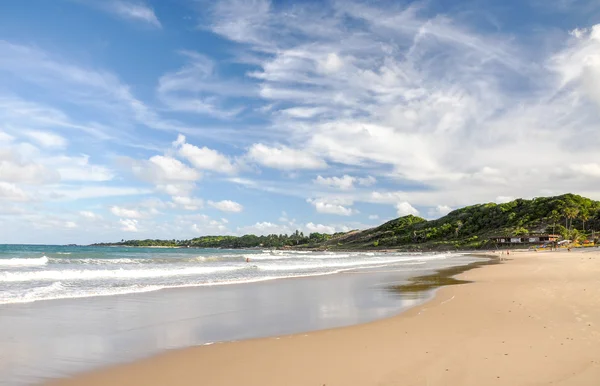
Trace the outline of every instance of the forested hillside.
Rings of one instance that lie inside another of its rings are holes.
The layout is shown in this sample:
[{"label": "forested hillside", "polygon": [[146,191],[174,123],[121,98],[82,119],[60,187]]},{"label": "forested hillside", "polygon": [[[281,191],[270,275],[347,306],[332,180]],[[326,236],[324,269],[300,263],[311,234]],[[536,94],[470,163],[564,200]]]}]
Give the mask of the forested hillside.
[{"label": "forested hillside", "polygon": [[323,243],[332,248],[342,248],[346,249],[410,247],[417,248],[480,248],[488,246],[488,237],[493,236],[515,236],[533,233],[556,233],[567,239],[589,239],[595,231],[600,229],[600,202],[572,194],[566,194],[561,196],[536,198],[531,200],[519,199],[503,204],[488,203],[475,205],[455,210],[440,219],[430,221],[411,215],[392,220],[378,227],[344,236]]},{"label": "forested hillside", "polygon": [[442,218],[430,221],[411,215],[395,219],[375,228],[331,235],[319,233],[304,234],[298,231],[290,235],[204,236],[187,240],[130,240],[100,245],[220,248],[306,248],[329,249],[381,249],[390,248],[413,249],[474,249],[492,247],[487,240],[491,236],[515,236],[533,233],[558,233],[565,239],[577,240],[592,239],[600,228],[600,202],[572,194],[566,194],[561,196],[535,198],[531,200],[519,199],[503,204],[488,203],[475,205],[455,210]]}]

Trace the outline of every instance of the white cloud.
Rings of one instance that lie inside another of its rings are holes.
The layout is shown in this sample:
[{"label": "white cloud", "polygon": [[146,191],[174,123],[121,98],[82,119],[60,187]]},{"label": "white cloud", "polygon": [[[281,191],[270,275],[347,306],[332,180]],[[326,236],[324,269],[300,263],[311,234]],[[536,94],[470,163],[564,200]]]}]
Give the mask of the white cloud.
[{"label": "white cloud", "polygon": [[172,183],[168,184],[158,184],[155,188],[160,192],[166,193],[171,196],[189,196],[194,188],[194,184],[188,183]]},{"label": "white cloud", "polygon": [[105,6],[107,10],[122,18],[131,20],[144,22],[160,29],[162,26],[153,9],[139,1],[133,2],[122,0],[114,0],[112,1],[107,1]]},{"label": "white cloud", "polygon": [[274,147],[270,147],[261,143],[258,143],[251,146],[247,153],[247,157],[258,164],[272,168],[285,170],[306,169],[322,169],[327,167],[325,161],[313,154],[303,151],[290,148],[282,145]]},{"label": "white cloud", "polygon": [[352,205],[352,203],[341,200],[331,199],[307,199],[307,202],[313,205],[318,213],[331,214],[349,216],[353,214],[358,213],[358,211],[343,205]]},{"label": "white cloud", "polygon": [[139,231],[138,226],[138,220],[134,219],[120,219],[119,222],[121,225],[121,230],[122,230],[126,232],[137,232]]},{"label": "white cloud", "polygon": [[359,185],[364,186],[371,186],[375,184],[376,184],[377,181],[375,177],[371,176],[367,176],[367,177],[357,179]]},{"label": "white cloud", "polygon": [[571,169],[574,173],[583,175],[589,177],[600,177],[600,164],[596,163],[587,163],[585,164],[571,165]]},{"label": "white cloud", "polygon": [[217,201],[219,202],[208,201],[209,205],[221,211],[227,212],[238,213],[242,211],[243,211],[243,206],[240,204],[236,202],[228,200]]},{"label": "white cloud", "polygon": [[35,130],[29,130],[22,132],[25,136],[37,143],[43,147],[50,148],[65,148],[69,142],[65,138],[61,136],[51,132]]},{"label": "white cloud", "polygon": [[281,234],[289,234],[293,232],[288,226],[284,225],[277,224],[264,221],[266,222],[258,222],[253,225],[241,227],[238,227],[237,232],[240,235],[251,234],[258,235]]},{"label": "white cloud", "polygon": [[452,211],[452,208],[446,205],[437,205],[436,207],[432,208],[428,211],[428,217],[434,219],[436,219],[442,217],[446,215]]},{"label": "white cloud", "polygon": [[[268,108],[260,110],[273,124],[264,135],[276,135],[280,144],[314,155],[323,162],[343,170],[368,169],[371,176],[418,188],[400,194],[393,201],[388,197],[376,198],[393,204],[405,201],[421,206],[434,207],[441,201],[452,207],[493,200],[497,195],[535,196],[546,190],[564,191],[566,175],[558,179],[543,171],[570,165],[593,164],[600,140],[595,134],[600,116],[600,91],[599,26],[577,30],[573,35],[554,33],[550,47],[544,34],[534,34],[532,46],[501,31],[491,32],[479,29],[468,19],[454,19],[452,13],[441,15],[431,5],[406,6],[377,3],[332,2],[317,8],[301,5],[274,7],[268,2],[258,2],[250,6],[238,1],[223,1],[215,6],[209,26],[216,34],[240,44],[244,54],[237,58],[259,69],[250,74],[258,83],[261,97]],[[600,182],[588,181],[592,189],[581,181],[569,181],[569,190],[600,192]],[[374,199],[356,192],[355,201]],[[586,138],[576,149],[572,138]],[[274,157],[270,165],[276,165],[279,158],[285,166],[285,157]]]},{"label": "white cloud", "polygon": [[281,110],[279,112],[293,118],[302,119],[306,119],[313,118],[326,112],[328,110],[320,107],[292,107],[294,108],[289,108]]},{"label": "white cloud", "polygon": [[0,131],[0,144],[5,144],[13,141],[14,139],[14,137],[2,131]]},{"label": "white cloud", "polygon": [[50,196],[57,199],[70,200],[86,199],[110,197],[131,196],[140,196],[149,194],[151,191],[147,189],[143,189],[135,187],[131,187],[123,186],[119,187],[105,186],[95,186],[69,187],[65,186],[63,187],[57,188],[50,191]]},{"label": "white cloud", "polygon": [[398,217],[399,216],[403,217],[401,216],[413,215],[418,216],[420,212],[409,203],[407,202],[396,203],[395,207],[397,210]]},{"label": "white cloud", "polygon": [[377,215],[369,215],[368,218],[370,220],[374,220],[379,219],[379,216]]},{"label": "white cloud", "polygon": [[87,220],[101,220],[102,218],[102,216],[90,211],[81,211],[80,210],[79,215]]},{"label": "white cloud", "polygon": [[341,58],[335,53],[329,53],[324,60],[320,60],[318,64],[319,69],[323,72],[329,74],[335,73],[341,70],[344,64]]},{"label": "white cloud", "polygon": [[186,210],[194,211],[200,209],[204,206],[204,202],[202,199],[185,196],[178,196],[176,195],[172,197],[173,202],[176,206],[181,207]]},{"label": "white cloud", "polygon": [[27,201],[30,199],[27,193],[14,184],[8,182],[0,181],[0,200],[5,199],[11,201]]},{"label": "white cloud", "polygon": [[67,221],[66,223],[65,221],[65,228],[70,229],[74,229],[78,227],[78,226],[75,222],[71,221]]},{"label": "white cloud", "polygon": [[305,228],[309,234],[310,233],[316,232],[321,233],[332,234],[336,232],[336,231],[335,227],[321,224],[315,224],[311,222],[310,222],[305,225]]},{"label": "white cloud", "polygon": [[495,202],[500,204],[502,203],[506,203],[514,200],[516,198],[512,196],[498,196],[495,198]]},{"label": "white cloud", "polygon": [[94,181],[99,182],[112,180],[114,177],[114,172],[105,166],[92,164],[89,161],[89,155],[82,155],[77,157],[63,156],[44,158],[40,161],[49,166],[58,172],[62,181]]},{"label": "white cloud", "polygon": [[14,151],[0,148],[0,180],[4,181],[13,182],[33,184],[38,184],[57,181],[59,177],[57,173],[41,164],[29,161],[25,161],[26,158],[31,159],[30,154],[26,157],[20,157]]},{"label": "white cloud", "polygon": [[116,206],[111,206],[110,210],[112,214],[118,217],[122,217],[130,219],[140,219],[146,216],[137,210],[125,208]]},{"label": "white cloud", "polygon": [[335,188],[343,190],[350,190],[354,188],[354,184],[357,183],[362,186],[370,186],[376,183],[376,179],[372,176],[360,177],[355,177],[348,175],[344,175],[341,177],[322,177],[320,174],[313,182],[316,184]]},{"label": "white cloud", "polygon": [[346,190],[353,189],[356,178],[348,175],[345,175],[341,177],[328,177],[326,178],[319,175],[313,182],[320,185],[337,188],[342,190]]},{"label": "white cloud", "polygon": [[160,78],[157,90],[159,98],[170,110],[210,116],[221,119],[231,119],[243,111],[243,107],[226,108],[221,105],[221,98],[216,95],[224,94],[231,96],[248,96],[254,94],[244,86],[242,78],[234,82],[220,80],[215,72],[217,67],[212,59],[193,51],[183,51],[179,53],[189,61],[185,66],[174,72],[167,73]]},{"label": "white cloud", "polygon": [[186,137],[180,134],[177,139],[173,144],[178,150],[178,154],[189,161],[195,168],[203,170],[209,170],[224,173],[231,174],[236,172],[236,168],[229,159],[229,158],[215,150],[204,147],[200,148],[196,146],[186,143]]},{"label": "white cloud", "polygon": [[129,166],[135,175],[141,179],[156,184],[159,189],[172,192],[185,190],[193,184],[193,182],[201,178],[201,173],[178,160],[169,156],[156,155],[151,157],[147,161],[143,160],[138,160],[122,159],[123,164]]}]

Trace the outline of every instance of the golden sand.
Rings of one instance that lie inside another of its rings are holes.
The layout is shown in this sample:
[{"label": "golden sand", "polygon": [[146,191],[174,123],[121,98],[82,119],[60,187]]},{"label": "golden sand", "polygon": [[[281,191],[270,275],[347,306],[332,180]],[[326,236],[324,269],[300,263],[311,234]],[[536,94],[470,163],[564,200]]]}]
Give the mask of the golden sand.
[{"label": "golden sand", "polygon": [[222,385],[274,386],[289,385],[341,386],[398,385],[507,385],[577,385],[600,386],[600,252],[574,252],[542,252],[512,253],[502,264],[485,266],[460,274],[457,278],[474,282],[441,288],[433,300],[395,317],[361,325],[296,335],[219,344],[173,351],[133,363],[121,365],[49,383],[53,385]]}]

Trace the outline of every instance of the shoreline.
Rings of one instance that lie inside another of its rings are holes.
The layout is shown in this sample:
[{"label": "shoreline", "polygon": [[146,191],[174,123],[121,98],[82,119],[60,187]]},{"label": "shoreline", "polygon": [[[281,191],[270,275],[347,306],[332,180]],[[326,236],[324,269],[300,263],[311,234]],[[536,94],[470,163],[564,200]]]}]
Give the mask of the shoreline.
[{"label": "shoreline", "polygon": [[210,342],[223,342],[302,333],[360,324],[396,315],[430,298],[429,294],[406,296],[391,290],[390,286],[409,282],[411,278],[431,273],[450,266],[465,265],[480,259],[472,256],[457,255],[452,258],[435,259],[430,262],[383,268],[375,267],[334,274],[305,277],[294,277],[295,280],[270,280],[234,285],[213,285],[200,288],[188,286],[148,292],[91,297],[87,299],[60,299],[2,306],[3,316],[0,320],[0,344],[10,356],[0,359],[4,367],[0,367],[0,383],[5,380],[12,384],[30,384],[46,380],[71,376],[124,363],[129,363],[175,349],[198,346]]},{"label": "shoreline", "polygon": [[[305,279],[315,277],[315,278],[342,274],[358,270],[363,270],[363,268],[348,267],[350,268],[341,268],[333,272],[300,274],[293,276],[283,276],[267,277],[234,282],[220,282],[196,284],[186,284],[178,286],[164,287],[146,291],[107,294],[91,295],[86,295],[79,297],[62,297],[43,299],[31,301],[27,301],[6,303],[0,303],[0,306],[7,306],[33,303],[38,302],[84,299],[92,299],[101,297],[122,296],[140,294],[163,291],[167,292],[184,289],[212,287],[227,286],[235,286],[258,283],[284,280],[295,279]],[[492,252],[481,252],[477,253],[463,252],[440,252],[443,253],[451,253],[478,258],[485,258],[492,259],[499,257]],[[443,270],[459,267],[466,267],[473,263],[467,263],[454,266],[450,268],[443,268]],[[172,248],[170,247],[127,247],[130,248]],[[383,250],[384,253],[394,253],[399,251],[387,250]],[[334,251],[337,252],[344,252],[342,251]],[[371,268],[366,268],[367,271]]]},{"label": "shoreline", "polygon": [[[271,338],[262,338],[175,350],[135,362],[102,369],[68,379],[49,381],[49,385],[92,385],[134,383],[188,385],[204,381],[216,385],[276,385],[337,384],[341,385],[458,384],[478,385],[492,383],[502,385],[527,384],[544,384],[559,380],[565,385],[596,385],[600,378],[600,355],[600,335],[594,327],[600,320],[600,310],[592,306],[600,294],[597,276],[600,271],[600,253],[593,251],[587,253],[569,252],[522,252],[513,254],[504,264],[485,266],[459,274],[456,279],[474,281],[465,285],[446,286],[437,290],[433,299],[398,315],[362,324]],[[462,354],[457,356],[455,347],[461,347]]]}]

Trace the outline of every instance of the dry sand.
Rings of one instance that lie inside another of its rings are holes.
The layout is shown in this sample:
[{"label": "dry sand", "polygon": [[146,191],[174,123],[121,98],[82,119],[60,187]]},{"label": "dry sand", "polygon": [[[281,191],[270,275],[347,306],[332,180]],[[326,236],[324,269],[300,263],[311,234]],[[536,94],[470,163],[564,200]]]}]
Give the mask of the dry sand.
[{"label": "dry sand", "polygon": [[600,385],[600,252],[565,252],[513,253],[504,264],[485,266],[462,274],[458,277],[475,283],[441,288],[433,300],[393,318],[356,326],[296,335],[219,344],[173,351],[147,359],[86,374],[71,379],[56,381],[53,385],[298,385],[332,386],[407,385]]}]

